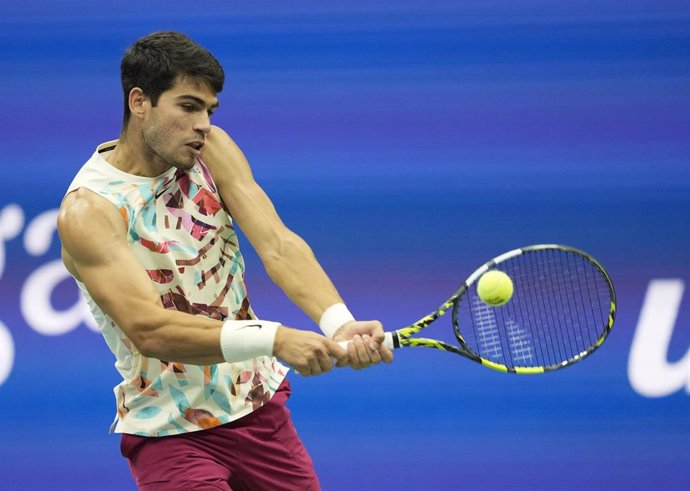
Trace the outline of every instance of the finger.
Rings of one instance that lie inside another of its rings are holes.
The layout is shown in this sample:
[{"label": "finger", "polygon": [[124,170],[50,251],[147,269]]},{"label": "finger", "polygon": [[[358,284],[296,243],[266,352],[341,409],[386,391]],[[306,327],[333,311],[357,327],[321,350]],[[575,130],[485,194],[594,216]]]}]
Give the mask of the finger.
[{"label": "finger", "polygon": [[347,364],[352,368],[357,369],[359,368],[358,363],[356,352],[356,342],[357,334],[348,341],[346,347],[348,354],[348,360]]},{"label": "finger", "polygon": [[364,343],[366,348],[368,348],[367,353],[367,360],[363,362],[368,366],[382,362],[379,352],[380,345],[367,336],[364,336]]},{"label": "finger", "polygon": [[378,352],[379,352],[381,358],[385,363],[390,364],[393,360],[393,351],[386,347],[382,345]]},{"label": "finger", "polygon": [[331,357],[328,351],[325,348],[323,351],[319,351],[315,354],[316,360],[318,364],[320,369],[320,373],[327,372],[333,368],[333,362]]},{"label": "finger", "polygon": [[315,376],[315,375],[319,375],[322,371],[319,363],[317,358],[315,357],[311,357],[308,363],[310,375]]},{"label": "finger", "polygon": [[304,365],[305,366],[298,367],[294,367],[295,371],[301,376],[306,377],[310,376],[310,370],[308,366]]},{"label": "finger", "polygon": [[371,332],[371,336],[376,343],[380,345],[384,342],[385,333],[384,335],[383,325],[378,321],[371,321],[372,325]]},{"label": "finger", "polygon": [[338,342],[330,340],[326,340],[326,348],[332,357],[339,358],[347,356],[347,349]]},{"label": "finger", "polygon": [[358,335],[356,335],[348,341],[347,347],[348,359],[347,363],[351,368],[356,369],[360,368],[358,359],[356,346]]},{"label": "finger", "polygon": [[364,338],[358,335],[353,338],[351,343],[353,352],[351,350],[351,358],[353,362],[352,367],[359,369],[364,368],[369,362],[369,356],[368,354],[369,350],[368,346],[366,346]]},{"label": "finger", "polygon": [[349,358],[347,347],[348,343],[343,342],[345,347],[341,346],[338,342],[333,341],[329,341],[326,345],[327,351],[328,349],[328,354],[331,360],[335,359],[337,366],[343,366],[348,364]]},{"label": "finger", "polygon": [[305,358],[304,360],[297,369],[298,373],[303,376],[306,377],[318,375],[320,371],[320,367],[313,358]]},{"label": "finger", "polygon": [[365,336],[365,343],[370,350],[376,352],[378,351],[381,345],[381,341],[378,341],[374,338],[369,336]]}]

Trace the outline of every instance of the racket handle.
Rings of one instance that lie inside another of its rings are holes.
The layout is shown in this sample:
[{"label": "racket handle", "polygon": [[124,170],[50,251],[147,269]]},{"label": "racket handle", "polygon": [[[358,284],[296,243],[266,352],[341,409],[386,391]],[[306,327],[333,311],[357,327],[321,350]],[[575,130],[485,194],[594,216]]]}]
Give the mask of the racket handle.
[{"label": "racket handle", "polygon": [[[386,332],[385,331],[384,336],[383,346],[391,350],[395,348],[393,340],[393,333],[391,332]],[[348,344],[349,346],[349,341],[341,341],[337,343],[343,348],[347,350]]]}]

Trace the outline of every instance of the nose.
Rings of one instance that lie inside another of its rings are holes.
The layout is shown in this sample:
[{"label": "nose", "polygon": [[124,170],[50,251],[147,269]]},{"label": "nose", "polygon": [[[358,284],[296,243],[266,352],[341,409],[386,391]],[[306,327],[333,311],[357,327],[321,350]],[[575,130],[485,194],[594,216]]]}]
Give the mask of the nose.
[{"label": "nose", "polygon": [[194,125],[194,131],[205,137],[211,130],[211,123],[209,115],[204,111],[201,116],[197,120]]}]

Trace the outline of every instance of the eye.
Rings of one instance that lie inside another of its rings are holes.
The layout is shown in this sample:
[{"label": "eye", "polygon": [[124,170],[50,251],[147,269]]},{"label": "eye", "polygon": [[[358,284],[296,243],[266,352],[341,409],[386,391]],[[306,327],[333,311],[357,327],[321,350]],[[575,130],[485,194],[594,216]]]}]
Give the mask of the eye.
[{"label": "eye", "polygon": [[192,112],[196,109],[195,108],[192,104],[181,104],[182,109],[188,112]]}]

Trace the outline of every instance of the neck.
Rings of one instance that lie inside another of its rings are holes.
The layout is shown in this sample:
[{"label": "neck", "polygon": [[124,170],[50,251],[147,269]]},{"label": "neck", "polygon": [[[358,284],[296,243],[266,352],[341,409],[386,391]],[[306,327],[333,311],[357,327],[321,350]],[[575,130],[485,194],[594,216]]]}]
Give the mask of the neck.
[{"label": "neck", "polygon": [[133,131],[133,128],[123,129],[120,135],[115,149],[105,158],[109,163],[118,169],[129,174],[146,177],[155,177],[167,171],[171,166],[153,153],[141,136],[141,132]]}]

